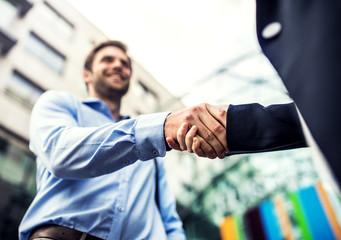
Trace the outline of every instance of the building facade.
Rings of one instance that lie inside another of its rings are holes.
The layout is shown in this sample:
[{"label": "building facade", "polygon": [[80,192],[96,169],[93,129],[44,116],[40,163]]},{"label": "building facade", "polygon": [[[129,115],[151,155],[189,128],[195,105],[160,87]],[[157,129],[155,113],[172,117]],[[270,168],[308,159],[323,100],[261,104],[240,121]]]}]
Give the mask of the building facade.
[{"label": "building facade", "polygon": [[[31,1],[21,0],[0,0],[0,132],[0,190],[1,194],[0,203],[0,239],[16,239],[18,225],[35,194],[35,158],[28,148],[29,138],[28,129],[31,109],[38,98],[44,91],[51,89],[69,91],[81,99],[87,96],[85,85],[82,79],[82,73],[85,56],[96,43],[109,38],[84,17],[66,1],[38,0]],[[141,66],[133,60],[133,73],[130,89],[124,99],[122,107],[123,113],[135,116],[139,114],[170,110],[181,107],[183,105],[178,101]]]}]

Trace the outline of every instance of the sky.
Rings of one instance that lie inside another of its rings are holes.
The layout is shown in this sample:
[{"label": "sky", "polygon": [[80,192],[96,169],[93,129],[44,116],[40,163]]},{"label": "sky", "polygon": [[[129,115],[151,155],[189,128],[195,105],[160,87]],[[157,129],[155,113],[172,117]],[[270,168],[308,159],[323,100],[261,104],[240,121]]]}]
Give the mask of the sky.
[{"label": "sky", "polygon": [[[224,82],[205,85],[205,81],[212,81],[209,77],[221,67],[228,64],[243,55],[258,52],[259,48],[256,38],[255,15],[255,0],[174,0],[170,1],[156,0],[95,0],[68,0],[73,6],[111,38],[123,41],[128,45],[130,55],[173,94],[182,98],[188,105],[202,102],[202,98],[196,95],[200,94],[200,86],[206,85],[203,91],[213,93],[220,87],[229,88],[228,82]],[[246,73],[252,77],[261,74],[272,74],[270,69],[258,60],[240,67],[236,66],[235,71],[242,75]],[[212,98],[215,94],[209,94],[207,98],[210,101],[226,101],[231,99]],[[235,81],[234,86],[237,90],[239,85],[244,83],[240,81]],[[247,96],[242,99],[247,101]],[[262,64],[262,71],[259,70]]]}]

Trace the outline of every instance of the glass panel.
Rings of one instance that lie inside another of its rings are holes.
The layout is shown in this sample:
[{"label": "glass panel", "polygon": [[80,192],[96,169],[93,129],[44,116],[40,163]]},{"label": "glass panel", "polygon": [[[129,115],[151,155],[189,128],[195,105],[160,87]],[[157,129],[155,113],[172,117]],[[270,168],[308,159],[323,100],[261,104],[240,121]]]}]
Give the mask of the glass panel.
[{"label": "glass panel", "polygon": [[47,44],[37,36],[35,34],[31,33],[26,43],[25,48],[33,54],[58,73],[62,74],[64,68],[65,58],[62,54],[59,53]]},{"label": "glass panel", "polygon": [[33,196],[36,192],[35,185],[36,185],[35,178],[36,171],[35,162],[33,156],[27,151],[18,145],[2,136],[0,136],[1,141],[0,142],[1,145],[6,145],[6,148],[3,148],[0,152],[0,180],[4,181],[12,185],[25,189],[27,193]]},{"label": "glass panel", "polygon": [[32,153],[31,155],[24,146],[17,143],[12,137],[7,134],[0,133],[0,191],[1,195],[0,202],[0,239],[17,239],[18,229],[19,224],[25,212],[33,198],[36,192],[36,180],[35,182],[36,168]]},{"label": "glass panel", "polygon": [[[291,150],[274,152],[232,156],[205,168],[205,172],[200,169],[193,169],[199,172],[194,175],[192,182],[185,183],[178,199],[181,204],[187,207],[195,213],[205,216],[208,220],[216,225],[219,225],[224,216],[233,213],[240,213],[251,207],[262,200],[267,199],[276,195],[296,190],[302,187],[308,186],[315,183],[318,178],[316,170],[312,161],[310,149],[309,148]],[[191,193],[197,198],[188,200],[188,193]],[[187,172],[187,168],[182,171]],[[206,177],[209,181],[205,181]]]},{"label": "glass panel", "polygon": [[1,11],[0,18],[0,27],[4,28],[5,29],[9,28],[9,26],[15,18],[17,13],[17,10],[15,6],[11,2],[4,0],[0,0],[0,7]]},{"label": "glass panel", "polygon": [[13,72],[10,80],[5,90],[5,93],[15,99],[26,107],[31,109],[39,97],[44,91],[40,88],[31,83],[31,81],[30,81],[18,73],[17,72]]}]

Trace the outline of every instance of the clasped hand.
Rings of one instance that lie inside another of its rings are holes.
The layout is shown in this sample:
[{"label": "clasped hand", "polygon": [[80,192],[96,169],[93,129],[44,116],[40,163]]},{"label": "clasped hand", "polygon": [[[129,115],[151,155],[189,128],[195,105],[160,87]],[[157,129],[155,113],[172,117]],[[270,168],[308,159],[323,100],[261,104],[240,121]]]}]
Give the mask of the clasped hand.
[{"label": "clasped hand", "polygon": [[186,150],[189,152],[193,152],[201,157],[206,157],[213,159],[217,157],[224,158],[226,153],[229,151],[227,146],[226,137],[226,114],[228,105],[223,105],[215,106],[204,103],[197,106],[191,107],[173,112],[167,117],[164,128],[164,132],[167,144],[172,148],[176,150]]}]

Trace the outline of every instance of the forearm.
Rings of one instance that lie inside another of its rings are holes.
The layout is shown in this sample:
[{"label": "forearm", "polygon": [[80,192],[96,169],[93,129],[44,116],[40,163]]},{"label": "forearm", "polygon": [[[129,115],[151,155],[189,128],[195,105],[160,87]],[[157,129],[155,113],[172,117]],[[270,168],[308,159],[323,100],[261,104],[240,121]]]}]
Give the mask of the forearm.
[{"label": "forearm", "polygon": [[140,131],[146,130],[139,128],[139,119],[135,120],[127,120],[117,123],[103,125],[99,127],[51,127],[49,132],[35,134],[36,136],[32,138],[32,149],[40,158],[52,173],[59,177],[68,178],[93,177],[112,172],[133,163],[138,159],[147,160],[159,155],[162,156],[165,154],[165,144],[159,139],[163,139],[163,134],[157,134],[157,130],[154,130],[152,135],[142,137]]},{"label": "forearm", "polygon": [[48,95],[38,102],[32,113],[30,128],[30,149],[38,156],[38,160],[53,174],[59,177],[66,178],[84,178],[97,176],[112,172],[133,163],[138,159],[145,160],[151,159],[158,156],[164,156],[166,151],[164,141],[163,126],[167,113],[152,114],[139,117],[135,119],[127,119],[116,123],[109,120],[105,120],[99,124],[84,124],[84,121],[80,120],[74,107],[72,106],[73,102],[67,100],[59,101]]}]

